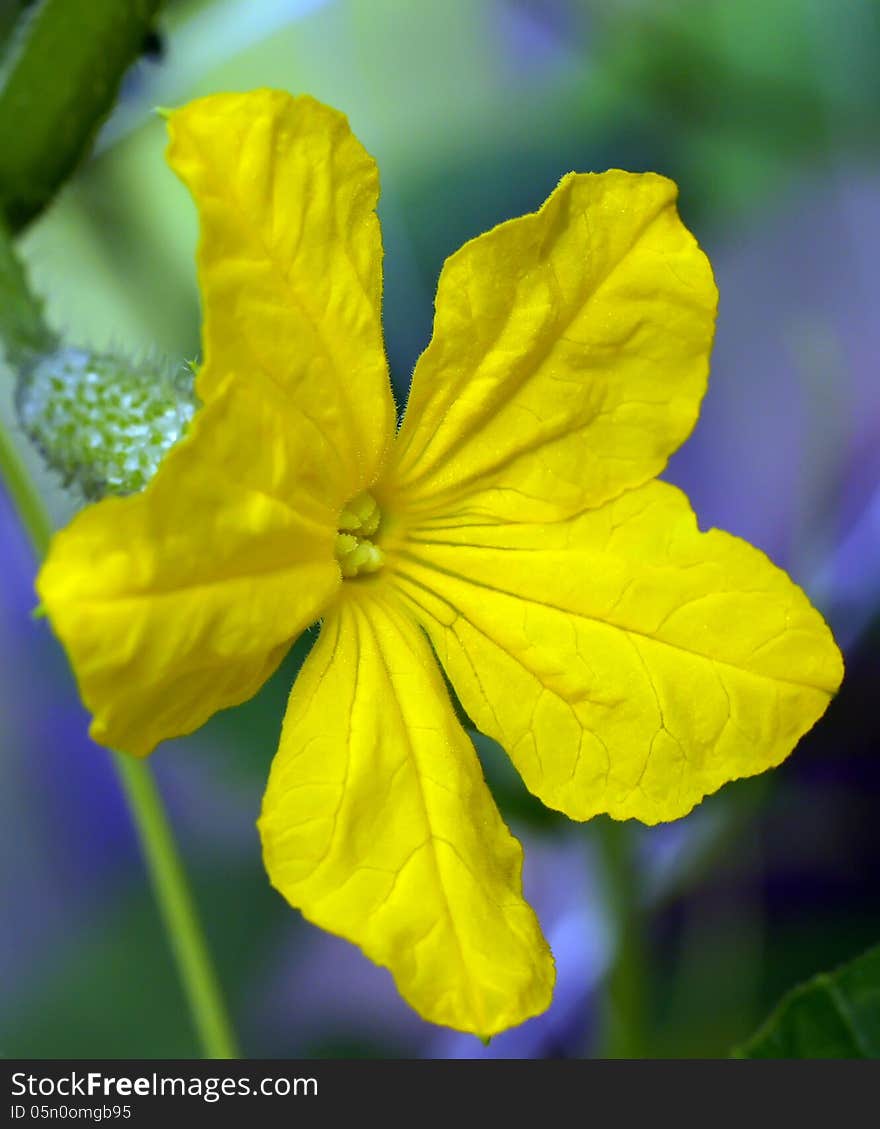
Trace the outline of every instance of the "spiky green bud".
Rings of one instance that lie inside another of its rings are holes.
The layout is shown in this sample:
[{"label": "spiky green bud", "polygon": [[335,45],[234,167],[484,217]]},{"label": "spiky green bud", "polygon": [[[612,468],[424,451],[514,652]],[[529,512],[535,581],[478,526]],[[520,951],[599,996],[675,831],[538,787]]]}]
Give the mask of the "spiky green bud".
[{"label": "spiky green bud", "polygon": [[17,404],[22,427],[43,453],[49,465],[61,474],[66,485],[76,485],[89,500],[109,494],[128,494],[142,489],[153,476],[163,455],[184,433],[196,409],[191,369],[185,365],[176,369],[150,361],[133,362],[113,355],[76,348],[63,348],[36,359],[19,377]]}]

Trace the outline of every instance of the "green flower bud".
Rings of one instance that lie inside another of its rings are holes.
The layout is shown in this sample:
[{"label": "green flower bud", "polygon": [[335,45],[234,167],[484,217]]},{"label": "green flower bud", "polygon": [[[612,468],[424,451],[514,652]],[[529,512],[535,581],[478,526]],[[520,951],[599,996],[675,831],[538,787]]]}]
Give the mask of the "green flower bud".
[{"label": "green flower bud", "polygon": [[137,492],[149,482],[165,452],[183,435],[196,409],[192,372],[186,365],[176,369],[150,360],[135,362],[116,356],[75,348],[63,348],[34,360],[20,375],[17,393],[18,412],[23,429],[40,448],[48,464],[62,475],[66,486],[76,485],[88,499]]}]

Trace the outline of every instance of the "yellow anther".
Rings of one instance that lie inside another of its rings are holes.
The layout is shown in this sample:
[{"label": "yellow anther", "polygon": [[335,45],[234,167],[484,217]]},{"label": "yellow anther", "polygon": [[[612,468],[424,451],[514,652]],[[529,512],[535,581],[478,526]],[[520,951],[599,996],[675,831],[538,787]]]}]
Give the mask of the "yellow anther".
[{"label": "yellow anther", "polygon": [[354,513],[347,509],[343,509],[339,516],[338,523],[339,530],[360,530],[361,524],[359,517]]},{"label": "yellow anther", "polygon": [[349,502],[340,514],[338,528],[345,531],[354,532],[362,536],[369,537],[377,531],[382,517],[378,505],[372,495],[367,492],[363,492]]},{"label": "yellow anther", "polygon": [[346,533],[338,533],[335,542],[335,552],[337,559],[341,559],[349,554],[358,547],[358,538],[352,534]]},{"label": "yellow anther", "polygon": [[370,541],[366,541],[361,544],[360,548],[367,550],[367,554],[362,560],[363,562],[360,566],[360,571],[367,573],[375,573],[382,567],[385,561],[385,556],[382,550]]},{"label": "yellow anther", "polygon": [[380,570],[386,559],[382,550],[369,539],[378,531],[381,520],[381,513],[374,498],[365,492],[348,503],[339,516],[335,552],[343,577],[350,579],[362,574],[374,573]]}]

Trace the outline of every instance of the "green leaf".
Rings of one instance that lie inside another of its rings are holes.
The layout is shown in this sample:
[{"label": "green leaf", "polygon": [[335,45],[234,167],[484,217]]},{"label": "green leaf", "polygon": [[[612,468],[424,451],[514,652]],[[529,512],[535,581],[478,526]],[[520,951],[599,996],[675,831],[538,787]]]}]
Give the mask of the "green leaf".
[{"label": "green leaf", "polygon": [[160,0],[91,0],[86,4],[60,0],[38,0],[18,20],[0,66],[0,212],[16,232],[45,207],[83,157],[100,123],[113,106],[122,76],[138,55],[160,5]]},{"label": "green leaf", "polygon": [[821,974],[790,992],[767,1021],[750,1040],[734,1052],[734,1058],[832,1058],[845,1059],[880,1058],[880,945],[833,972]]},{"label": "green leaf", "polygon": [[42,306],[29,290],[22,266],[15,252],[5,225],[0,216],[0,349],[5,348],[8,360],[15,365],[29,354],[36,354],[55,348],[55,340],[43,321]]}]

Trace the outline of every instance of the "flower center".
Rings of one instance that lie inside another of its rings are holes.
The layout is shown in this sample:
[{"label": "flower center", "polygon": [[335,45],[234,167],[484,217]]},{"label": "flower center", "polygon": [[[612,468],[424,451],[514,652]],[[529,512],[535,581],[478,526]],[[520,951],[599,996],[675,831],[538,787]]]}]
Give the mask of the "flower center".
[{"label": "flower center", "polygon": [[379,529],[381,518],[381,511],[372,495],[365,492],[352,499],[344,508],[338,518],[338,531],[335,544],[335,554],[344,578],[353,578],[363,574],[371,574],[380,570],[385,562],[385,555],[372,539]]}]

